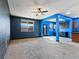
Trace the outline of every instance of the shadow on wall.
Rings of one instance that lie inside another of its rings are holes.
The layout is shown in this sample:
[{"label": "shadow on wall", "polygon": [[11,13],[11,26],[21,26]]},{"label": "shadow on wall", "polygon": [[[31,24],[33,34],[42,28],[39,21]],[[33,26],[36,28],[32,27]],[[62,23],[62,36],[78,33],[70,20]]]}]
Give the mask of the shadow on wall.
[{"label": "shadow on wall", "polygon": [[7,1],[8,0],[0,0],[0,59],[4,59],[4,57],[8,43],[8,42],[10,38],[10,25],[9,12]]}]

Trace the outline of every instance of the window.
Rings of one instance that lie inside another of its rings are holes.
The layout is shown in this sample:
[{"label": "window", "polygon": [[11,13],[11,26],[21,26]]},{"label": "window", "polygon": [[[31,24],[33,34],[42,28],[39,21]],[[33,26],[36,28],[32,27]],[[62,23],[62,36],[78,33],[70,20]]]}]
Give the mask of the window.
[{"label": "window", "polygon": [[78,22],[76,20],[73,24],[74,29],[75,28],[78,28]]},{"label": "window", "polygon": [[64,28],[66,29],[69,28],[69,21],[65,21],[67,22],[61,22],[59,26],[61,28],[59,29]]},{"label": "window", "polygon": [[30,22],[28,22],[28,32],[34,32],[34,22],[32,21]]},{"label": "window", "polygon": [[34,21],[30,20],[21,19],[21,32],[34,32]]}]

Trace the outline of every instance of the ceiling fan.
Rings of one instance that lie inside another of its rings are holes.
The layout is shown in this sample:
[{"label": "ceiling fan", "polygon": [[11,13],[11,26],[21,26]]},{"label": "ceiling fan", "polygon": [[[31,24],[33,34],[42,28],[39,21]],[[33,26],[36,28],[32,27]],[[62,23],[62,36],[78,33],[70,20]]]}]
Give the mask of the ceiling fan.
[{"label": "ceiling fan", "polygon": [[48,12],[48,10],[42,11],[42,8],[37,8],[37,11],[32,13],[36,13],[36,16],[43,15],[44,15],[44,13]]}]

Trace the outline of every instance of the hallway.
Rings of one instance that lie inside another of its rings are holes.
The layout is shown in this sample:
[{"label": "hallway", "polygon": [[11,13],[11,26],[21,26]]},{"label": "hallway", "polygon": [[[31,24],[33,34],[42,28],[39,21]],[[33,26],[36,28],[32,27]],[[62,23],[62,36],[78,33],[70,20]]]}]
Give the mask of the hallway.
[{"label": "hallway", "polygon": [[78,59],[79,57],[79,44],[77,43],[75,43],[68,41],[70,39],[66,38],[62,38],[64,37],[59,38],[61,39],[61,42],[57,43],[59,42],[55,42],[55,37],[53,36],[49,36],[51,37],[44,37],[40,38],[39,36],[39,38],[35,38],[21,39],[11,40],[11,42],[8,48],[4,59]]}]

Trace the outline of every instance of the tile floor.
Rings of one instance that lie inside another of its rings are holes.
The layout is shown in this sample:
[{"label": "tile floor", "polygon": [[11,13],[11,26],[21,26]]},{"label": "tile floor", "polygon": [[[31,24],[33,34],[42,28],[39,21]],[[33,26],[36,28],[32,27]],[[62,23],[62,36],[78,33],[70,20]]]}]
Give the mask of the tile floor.
[{"label": "tile floor", "polygon": [[60,37],[61,41],[60,39],[61,42],[58,43],[54,40],[57,39],[53,36],[51,36],[49,37],[35,38],[24,39],[20,39],[12,40],[8,48],[4,59],[79,59],[79,44],[77,43],[75,43],[71,42],[71,39]]}]

